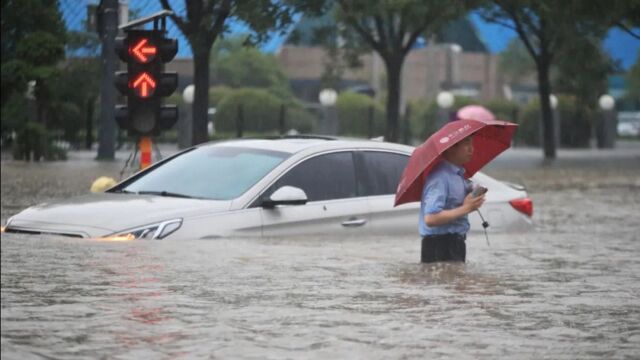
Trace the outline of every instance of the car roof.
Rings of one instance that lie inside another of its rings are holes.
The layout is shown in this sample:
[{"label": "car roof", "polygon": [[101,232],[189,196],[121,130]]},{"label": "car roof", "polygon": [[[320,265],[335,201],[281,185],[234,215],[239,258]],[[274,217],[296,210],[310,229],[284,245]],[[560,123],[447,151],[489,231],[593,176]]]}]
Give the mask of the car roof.
[{"label": "car roof", "polygon": [[245,138],[211,142],[199,145],[199,147],[220,146],[239,146],[257,149],[271,150],[285,152],[293,154],[309,150],[325,151],[324,150],[353,148],[379,150],[396,151],[406,153],[412,153],[413,147],[401,144],[372,140],[342,137],[316,136],[304,135],[302,136],[287,136],[267,138]]}]

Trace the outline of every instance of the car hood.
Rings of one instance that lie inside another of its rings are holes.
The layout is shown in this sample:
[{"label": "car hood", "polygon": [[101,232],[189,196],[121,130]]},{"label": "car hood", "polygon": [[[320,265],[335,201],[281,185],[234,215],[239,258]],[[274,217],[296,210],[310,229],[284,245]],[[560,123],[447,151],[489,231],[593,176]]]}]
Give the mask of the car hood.
[{"label": "car hood", "polygon": [[85,195],[57,201],[44,203],[31,207],[12,217],[7,229],[66,234],[75,234],[85,237],[103,236],[120,231],[161,221],[230,210],[231,201],[223,201],[169,197],[163,196],[114,193],[98,193]]}]

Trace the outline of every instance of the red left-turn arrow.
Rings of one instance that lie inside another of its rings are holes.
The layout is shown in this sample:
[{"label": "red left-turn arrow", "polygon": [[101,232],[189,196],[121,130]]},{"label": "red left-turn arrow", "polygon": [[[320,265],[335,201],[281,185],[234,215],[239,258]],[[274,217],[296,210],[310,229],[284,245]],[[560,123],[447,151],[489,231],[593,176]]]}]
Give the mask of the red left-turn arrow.
[{"label": "red left-turn arrow", "polygon": [[147,38],[142,38],[136,43],[130,47],[130,54],[138,61],[142,63],[146,63],[152,60],[155,56],[157,52],[157,47],[149,43]]}]

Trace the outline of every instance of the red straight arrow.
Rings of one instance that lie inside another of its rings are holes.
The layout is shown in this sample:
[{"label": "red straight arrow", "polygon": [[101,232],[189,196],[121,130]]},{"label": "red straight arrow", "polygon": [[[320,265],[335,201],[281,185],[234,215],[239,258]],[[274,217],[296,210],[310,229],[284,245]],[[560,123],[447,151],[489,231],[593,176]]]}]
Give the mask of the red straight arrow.
[{"label": "red straight arrow", "polygon": [[[148,38],[143,38],[129,50],[137,60],[142,63],[146,63],[153,59],[157,51],[157,47],[152,45],[146,46],[148,42]],[[148,57],[146,55],[154,55]]]},{"label": "red straight arrow", "polygon": [[143,99],[151,95],[150,91],[156,88],[156,82],[148,73],[144,72],[138,76],[133,82],[132,87],[135,91],[139,86],[139,94]]}]

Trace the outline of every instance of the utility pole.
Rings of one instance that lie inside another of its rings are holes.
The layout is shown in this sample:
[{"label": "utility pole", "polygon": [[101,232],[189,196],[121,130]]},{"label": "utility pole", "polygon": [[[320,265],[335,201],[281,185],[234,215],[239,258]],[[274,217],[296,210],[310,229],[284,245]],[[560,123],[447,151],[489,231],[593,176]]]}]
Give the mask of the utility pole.
[{"label": "utility pole", "polygon": [[116,133],[115,112],[114,108],[116,97],[114,83],[117,62],[114,49],[115,39],[118,32],[118,14],[119,0],[101,0],[98,10],[98,18],[99,34],[102,41],[102,71],[101,94],[101,102],[99,132],[99,142],[97,159],[102,160],[115,160],[115,137]]}]

